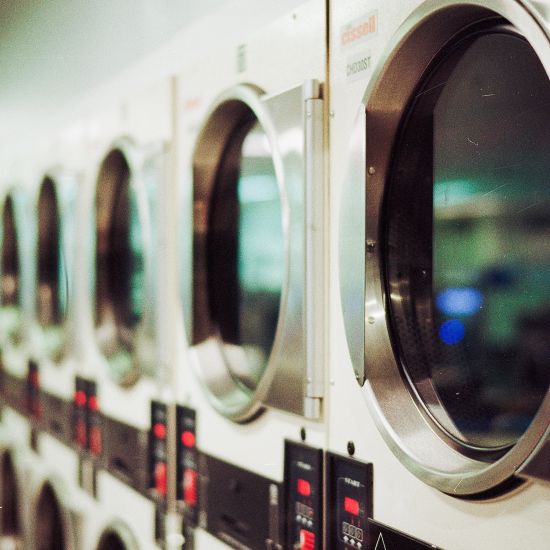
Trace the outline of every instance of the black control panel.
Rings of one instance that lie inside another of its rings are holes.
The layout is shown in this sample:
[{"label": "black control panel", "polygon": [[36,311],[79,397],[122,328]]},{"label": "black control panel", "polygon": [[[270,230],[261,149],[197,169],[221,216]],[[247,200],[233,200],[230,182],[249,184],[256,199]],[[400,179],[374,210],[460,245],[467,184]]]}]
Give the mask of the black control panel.
[{"label": "black control panel", "polygon": [[97,394],[97,385],[95,381],[87,381],[86,385],[87,397],[87,421],[88,443],[88,451],[95,457],[100,457],[102,454],[103,448],[102,425]]},{"label": "black control panel", "polygon": [[87,433],[87,381],[80,377],[76,377],[75,382],[75,391],[73,399],[73,438],[76,445],[83,450],[87,449],[88,434]]},{"label": "black control panel", "polygon": [[168,454],[167,447],[167,435],[168,427],[167,408],[165,404],[154,400],[151,404],[151,420],[150,443],[150,486],[157,498],[165,499],[167,495],[167,458]]},{"label": "black control panel", "polygon": [[369,518],[369,536],[371,541],[370,550],[424,550],[428,549],[435,550],[443,550],[442,548],[419,540],[379,523]]},{"label": "black control panel", "polygon": [[352,548],[363,550],[369,549],[368,518],[372,516],[373,511],[372,478],[372,465],[344,456],[328,453],[326,458],[327,476],[327,537],[328,543],[327,547],[336,550],[348,550]]},{"label": "black control panel", "polygon": [[323,485],[322,481],[323,473],[323,451],[298,443],[285,441],[285,473],[286,515],[286,548],[292,549],[297,548],[301,550],[319,550],[323,547],[322,540],[322,521]]},{"label": "black control panel", "polygon": [[199,457],[199,471],[201,482],[201,519],[200,526],[233,548],[257,550],[283,550],[280,528],[281,488],[279,484],[271,480],[200,452]]},{"label": "black control panel", "polygon": [[187,525],[193,527],[197,525],[198,521],[198,503],[199,475],[198,452],[196,444],[196,414],[194,410],[187,407],[178,406],[176,411],[177,417],[177,470],[176,474],[177,486],[177,499],[180,504]]},{"label": "black control panel", "polygon": [[81,450],[89,452],[93,457],[101,457],[103,447],[101,425],[101,420],[97,395],[97,386],[95,382],[81,377],[75,377],[75,391],[73,401],[73,438],[75,443]]}]

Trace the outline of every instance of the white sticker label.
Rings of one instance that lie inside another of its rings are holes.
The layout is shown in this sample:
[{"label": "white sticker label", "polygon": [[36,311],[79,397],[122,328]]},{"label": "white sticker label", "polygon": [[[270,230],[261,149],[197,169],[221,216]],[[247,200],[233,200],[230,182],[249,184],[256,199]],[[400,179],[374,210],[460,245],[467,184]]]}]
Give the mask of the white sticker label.
[{"label": "white sticker label", "polygon": [[372,65],[372,61],[371,50],[368,51],[364,51],[355,55],[351,56],[347,58],[345,67],[346,73],[346,78],[349,83],[366,77],[370,70]]},{"label": "white sticker label", "polygon": [[378,15],[377,11],[373,11],[348,23],[341,28],[340,35],[340,44],[342,48],[348,48],[364,42],[378,33]]}]

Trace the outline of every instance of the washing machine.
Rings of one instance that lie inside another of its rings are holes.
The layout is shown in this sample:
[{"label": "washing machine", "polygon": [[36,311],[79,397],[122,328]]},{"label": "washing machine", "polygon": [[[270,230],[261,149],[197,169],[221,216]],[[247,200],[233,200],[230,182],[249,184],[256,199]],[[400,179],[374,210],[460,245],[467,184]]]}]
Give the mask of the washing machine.
[{"label": "washing machine", "polygon": [[163,406],[167,369],[157,358],[157,265],[161,258],[157,253],[156,236],[156,195],[165,175],[171,125],[171,88],[169,78],[156,83],[132,89],[116,100],[103,97],[82,124],[86,128],[85,149],[88,153],[87,178],[78,196],[79,244],[76,262],[79,339],[79,369],[75,382],[75,435],[82,452],[82,484],[97,500],[108,515],[106,521],[125,521],[142,548],[157,548],[156,540],[161,538],[166,492],[166,457],[161,457],[151,473],[150,432],[153,427],[157,435],[166,437],[166,429]]},{"label": "washing machine", "polygon": [[[548,298],[550,253],[547,244],[549,212],[548,187],[544,175],[545,145],[550,138],[547,106],[550,95],[550,48],[547,4],[529,2],[432,0],[425,2],[335,1],[330,8],[331,129],[331,313],[329,448],[335,467],[327,471],[329,548],[443,548],[451,550],[478,548],[546,548],[549,539],[548,428],[550,415],[547,339],[550,323]],[[346,482],[345,466],[354,473]]]},{"label": "washing machine", "polygon": [[[324,175],[324,105],[325,43],[324,4],[316,0],[307,2],[263,3],[238,3],[239,26],[227,25],[236,18],[235,5],[227,6],[201,22],[189,35],[190,44],[207,33],[216,38],[191,60],[178,78],[178,186],[166,198],[167,226],[178,226],[178,233],[166,235],[167,250],[179,250],[180,273],[166,301],[171,303],[177,397],[176,497],[188,528],[199,526],[185,535],[198,548],[286,548],[307,539],[310,548],[320,548],[322,528],[322,451],[325,442],[324,419],[325,281],[324,219],[327,196]],[[183,311],[178,307],[177,284]]]}]

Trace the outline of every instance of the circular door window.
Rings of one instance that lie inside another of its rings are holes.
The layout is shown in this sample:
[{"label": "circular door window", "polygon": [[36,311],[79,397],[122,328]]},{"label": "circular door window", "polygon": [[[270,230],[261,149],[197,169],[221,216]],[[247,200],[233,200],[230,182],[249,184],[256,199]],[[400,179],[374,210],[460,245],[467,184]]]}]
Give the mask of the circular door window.
[{"label": "circular door window", "polygon": [[2,243],[2,287],[1,292],[2,314],[2,322],[4,333],[12,338],[16,336],[20,328],[20,298],[19,294],[20,288],[20,266],[18,240],[15,216],[14,198],[9,194],[4,201],[2,220],[2,228],[3,232]]},{"label": "circular door window", "polygon": [[[285,243],[283,225],[283,207],[270,138],[252,106],[234,98],[223,102],[212,114],[203,132],[195,156],[195,254],[195,287],[193,308],[194,322],[193,338],[199,354],[207,354],[211,358],[201,363],[202,375],[215,395],[220,410],[230,416],[248,415],[260,404],[255,401],[267,368],[276,336],[285,275]],[[214,146],[220,152],[216,164],[201,174],[200,161],[207,152],[210,137],[223,123],[225,127]],[[216,373],[222,373],[223,379],[215,381]]]},{"label": "circular door window", "polygon": [[42,182],[38,202],[38,219],[37,290],[36,303],[38,320],[44,331],[46,349],[49,356],[59,359],[59,355],[62,350],[64,330],[62,326],[66,315],[67,297],[67,276],[61,243],[60,226],[60,214],[57,195],[54,181],[48,177]]},{"label": "circular door window", "polygon": [[35,539],[35,547],[39,550],[64,550],[66,547],[66,538],[63,511],[55,491],[49,483],[45,483],[40,492],[36,508]]},{"label": "circular door window", "polygon": [[96,327],[99,344],[109,360],[111,375],[121,383],[130,383],[136,377],[133,354],[136,343],[136,334],[144,314],[145,274],[143,237],[137,195],[130,182],[131,175],[129,165],[122,151],[116,149],[107,155],[101,167],[96,190]]},{"label": "circular door window", "polygon": [[[376,172],[377,146],[368,160],[374,193],[367,184],[367,210],[374,205],[378,214],[376,229],[367,220],[367,241],[380,242],[378,261],[388,338],[396,368],[423,419],[423,432],[400,420],[400,438],[394,448],[405,449],[406,462],[425,479],[449,492],[460,475],[457,494],[483,492],[511,477],[521,455],[532,451],[548,423],[543,410],[550,380],[550,188],[546,175],[550,167],[547,151],[550,146],[550,80],[538,54],[522,33],[493,12],[456,7],[457,21],[464,26],[453,30],[451,40],[440,44],[409,95],[399,119],[394,119],[393,145],[386,153],[387,169],[379,176]],[[435,15],[417,27],[428,45],[427,31],[439,20]],[[375,318],[367,312],[366,345],[373,341]],[[450,449],[434,460],[442,446],[432,441],[434,432]],[[376,366],[372,367],[373,389],[378,389]],[[387,387],[379,393],[385,394],[389,404],[390,392]]]},{"label": "circular door window", "polygon": [[386,283],[393,339],[409,380],[428,410],[444,429],[464,444],[484,448],[499,448],[516,442],[530,424],[547,391],[550,378],[550,191],[547,176],[550,166],[550,117],[546,116],[550,98],[550,81],[536,54],[525,39],[504,27],[470,35],[457,42],[442,58],[423,83],[411,107],[396,147],[394,165],[386,200]]}]

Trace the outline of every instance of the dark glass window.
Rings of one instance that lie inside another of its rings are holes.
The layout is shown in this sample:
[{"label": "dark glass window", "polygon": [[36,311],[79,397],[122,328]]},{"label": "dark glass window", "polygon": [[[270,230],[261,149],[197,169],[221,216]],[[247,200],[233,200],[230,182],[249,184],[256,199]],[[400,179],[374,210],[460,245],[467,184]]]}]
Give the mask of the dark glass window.
[{"label": "dark glass window", "polygon": [[392,340],[409,380],[432,417],[454,437],[466,444],[487,448],[496,448],[514,443],[528,427],[546,393],[550,378],[550,154],[550,84],[547,74],[528,42],[504,26],[463,38],[445,52],[427,76],[412,101],[393,155],[393,168],[385,199],[384,222],[386,286]]},{"label": "dark glass window", "polygon": [[140,220],[136,193],[130,185],[130,169],[122,153],[115,149],[104,161],[97,188],[97,280],[96,284],[99,321],[112,321],[116,324],[120,339],[130,346],[132,337],[131,331],[142,319],[144,308],[144,254]]},{"label": "dark glass window", "polygon": [[17,234],[13,201],[12,197],[8,196],[5,200],[3,212],[2,267],[2,305],[7,306],[17,306],[19,301],[19,256]]},{"label": "dark glass window", "polygon": [[59,212],[57,199],[53,181],[47,177],[42,184],[39,197],[38,212],[38,278],[37,299],[38,319],[42,325],[54,325],[60,323],[65,313],[65,304],[61,302],[61,285],[65,284],[66,273],[63,267],[59,225]]},{"label": "dark glass window", "polygon": [[255,388],[265,368],[275,336],[278,319],[285,264],[281,200],[267,135],[250,112],[248,118],[237,127],[226,146],[212,195],[207,240],[207,277],[210,315],[224,343],[224,351],[231,371],[236,380],[251,390]]}]

